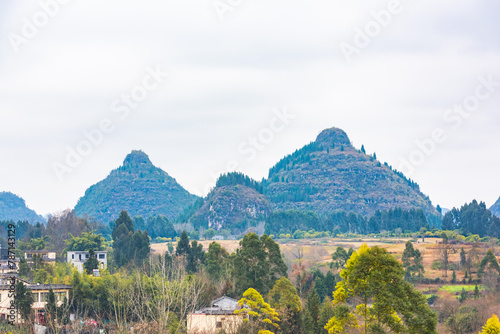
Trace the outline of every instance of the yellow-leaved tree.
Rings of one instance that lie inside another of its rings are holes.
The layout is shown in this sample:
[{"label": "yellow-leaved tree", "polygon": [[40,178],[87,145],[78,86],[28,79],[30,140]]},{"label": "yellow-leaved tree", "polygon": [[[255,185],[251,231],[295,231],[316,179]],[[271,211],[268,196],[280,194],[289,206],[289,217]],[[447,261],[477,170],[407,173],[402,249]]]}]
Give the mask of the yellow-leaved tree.
[{"label": "yellow-leaved tree", "polygon": [[493,314],[491,318],[488,319],[486,324],[483,328],[483,331],[478,334],[500,334],[500,322],[497,316],[498,315]]},{"label": "yellow-leaved tree", "polygon": [[243,293],[243,297],[238,302],[241,308],[234,313],[242,315],[247,326],[254,328],[259,330],[258,334],[274,334],[269,329],[279,329],[279,325],[277,324],[280,320],[276,311],[267,303],[263,299],[259,292],[252,288],[249,288]]}]

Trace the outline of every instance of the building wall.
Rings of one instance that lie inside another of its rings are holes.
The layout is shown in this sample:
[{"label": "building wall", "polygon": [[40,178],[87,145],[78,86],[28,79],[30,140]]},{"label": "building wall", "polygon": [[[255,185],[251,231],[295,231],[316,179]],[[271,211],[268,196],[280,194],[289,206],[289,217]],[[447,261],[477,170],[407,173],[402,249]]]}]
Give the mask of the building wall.
[{"label": "building wall", "polygon": [[241,315],[218,315],[196,314],[189,314],[187,318],[187,323],[188,327],[187,334],[208,334],[217,333],[222,330],[229,334],[236,333],[237,329],[241,325],[243,321]]},{"label": "building wall", "polygon": [[[69,251],[71,252],[67,252],[67,262],[74,265],[80,273],[82,273],[84,269],[83,268],[83,264],[87,261],[89,253],[90,252],[78,251]],[[95,253],[96,257],[99,262],[102,269],[105,269],[107,266],[107,252],[103,251],[96,251]]]}]

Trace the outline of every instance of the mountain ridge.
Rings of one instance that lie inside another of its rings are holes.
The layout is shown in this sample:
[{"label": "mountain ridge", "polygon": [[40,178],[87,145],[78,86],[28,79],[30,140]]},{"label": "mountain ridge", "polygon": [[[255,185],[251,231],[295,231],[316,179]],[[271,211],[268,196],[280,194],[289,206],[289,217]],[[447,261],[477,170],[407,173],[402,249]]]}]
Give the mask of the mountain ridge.
[{"label": "mountain ridge", "polygon": [[170,219],[175,219],[182,211],[196,200],[197,196],[191,194],[176,182],[177,181],[161,169],[153,165],[146,153],[139,150],[134,150],[126,156],[122,165],[111,171],[107,177],[87,189],[75,207],[75,212],[80,216],[87,216],[103,223],[107,223],[117,218],[121,210],[127,210],[130,216],[142,216],[146,219],[150,216],[163,215]]},{"label": "mountain ridge", "polygon": [[5,192],[0,192],[0,221],[6,221],[11,220],[16,222],[19,221],[27,221],[31,223],[41,222],[45,222],[46,220],[44,217],[38,214],[27,206],[23,198],[12,193],[4,191]]}]

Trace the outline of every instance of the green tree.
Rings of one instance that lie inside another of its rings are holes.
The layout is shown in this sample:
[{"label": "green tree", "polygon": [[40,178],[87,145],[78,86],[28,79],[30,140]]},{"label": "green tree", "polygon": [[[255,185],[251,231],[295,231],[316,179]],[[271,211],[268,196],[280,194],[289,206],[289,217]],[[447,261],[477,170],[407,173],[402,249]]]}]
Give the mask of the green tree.
[{"label": "green tree", "polygon": [[347,252],[343,247],[339,246],[338,246],[336,250],[332,255],[333,264],[332,266],[337,269],[342,269],[345,264],[349,258],[349,256]]},{"label": "green tree", "polygon": [[177,256],[182,255],[188,256],[190,249],[189,238],[186,231],[184,231],[186,230],[182,231],[180,239],[176,247],[176,254]]},{"label": "green tree", "polygon": [[484,272],[485,269],[490,269],[495,270],[499,275],[500,273],[500,267],[496,258],[491,249],[488,249],[488,250],[484,257],[479,264],[478,277],[481,277]]},{"label": "green tree", "polygon": [[27,263],[26,259],[22,256],[20,257],[19,268],[19,275],[22,277],[27,279],[31,277],[31,268],[29,264]]},{"label": "green tree", "polygon": [[45,307],[45,314],[48,315],[48,320],[47,318],[50,327],[54,330],[55,330],[57,314],[57,309],[56,298],[54,293],[52,289],[49,289],[49,291],[47,295],[47,303]]},{"label": "green tree", "polygon": [[[409,283],[404,281],[404,271],[402,266],[386,249],[375,246],[370,248],[364,243],[358,251],[353,254],[340,274],[342,281],[338,283],[334,295],[334,305],[346,305],[347,299],[354,301],[358,298],[359,302],[356,308],[356,313],[364,320],[364,332],[384,332],[388,329],[395,332],[405,332],[425,334],[436,334],[437,315],[428,307],[426,298]],[[343,320],[336,318],[328,323],[327,329],[333,333],[345,324],[356,325],[351,320],[355,318],[345,314]]]},{"label": "green tree", "polygon": [[216,231],[214,229],[210,228],[206,230],[205,230],[203,234],[203,236],[206,240],[210,240],[211,239],[216,235]]},{"label": "green tree", "polygon": [[265,294],[269,292],[276,280],[283,276],[287,278],[287,268],[284,262],[278,245],[269,237],[265,234],[260,238],[254,233],[248,233],[240,242],[240,248],[236,250],[233,263],[234,271],[234,285],[237,293],[241,293],[251,287]]},{"label": "green tree", "polygon": [[133,221],[125,210],[122,210],[118,218],[115,222],[112,234],[113,242],[113,251],[114,261],[117,266],[121,267],[131,263],[135,264],[137,266],[141,266],[148,257],[150,253],[150,248],[149,237],[146,231],[142,232],[139,230],[134,231]]},{"label": "green tree", "polygon": [[313,333],[318,333],[320,329],[319,330],[320,306],[320,300],[315,287],[313,283],[313,285],[307,299],[306,305],[308,313],[309,314],[311,323],[307,325],[308,332]]},{"label": "green tree", "polygon": [[92,275],[94,269],[98,269],[99,267],[99,262],[97,258],[96,257],[95,253],[91,248],[89,251],[89,257],[85,262],[83,266],[85,270],[85,271],[88,275]]},{"label": "green tree", "polygon": [[190,273],[194,273],[198,271],[199,267],[199,265],[204,263],[204,259],[205,253],[203,250],[203,248],[202,244],[198,244],[198,240],[193,240],[189,249],[187,260],[186,270]]},{"label": "green tree", "polygon": [[460,268],[465,268],[467,267],[467,263],[466,254],[464,249],[462,246],[460,253]]},{"label": "green tree", "polygon": [[244,322],[249,322],[251,327],[258,330],[280,329],[278,323],[280,321],[278,313],[267,303],[266,303],[261,295],[254,288],[249,288],[243,293],[243,297],[238,302],[241,308],[240,310],[236,310],[234,314],[241,314],[244,318]]},{"label": "green tree", "polygon": [[488,319],[486,324],[483,328],[482,332],[478,333],[481,334],[500,334],[500,322],[497,316],[498,315],[493,314],[491,318]]},{"label": "green tree", "polygon": [[292,284],[289,279],[285,277],[281,277],[275,284],[268,295],[268,299],[271,306],[273,308],[277,311],[281,320],[281,329],[283,333],[300,333],[301,328],[300,317],[300,312],[302,309],[302,305],[296,289]]},{"label": "green tree", "polygon": [[224,277],[227,272],[227,263],[229,255],[225,248],[224,249],[221,245],[214,241],[210,244],[207,252],[205,255],[205,267],[207,272],[211,279],[217,282]]},{"label": "green tree", "polygon": [[92,249],[96,251],[102,251],[106,249],[107,243],[105,238],[100,234],[95,234],[95,230],[88,232],[82,232],[81,237],[75,237],[69,232],[70,239],[65,241],[67,245],[66,251],[88,251]]},{"label": "green tree", "polygon": [[424,268],[422,263],[422,259],[421,252],[413,247],[412,241],[407,241],[402,257],[403,266],[405,269],[405,280],[412,282],[419,278],[423,277]]},{"label": "green tree", "polygon": [[34,299],[31,291],[22,281],[18,281],[15,287],[15,305],[18,313],[25,322],[31,323],[33,314],[32,310],[32,306],[34,302]]}]

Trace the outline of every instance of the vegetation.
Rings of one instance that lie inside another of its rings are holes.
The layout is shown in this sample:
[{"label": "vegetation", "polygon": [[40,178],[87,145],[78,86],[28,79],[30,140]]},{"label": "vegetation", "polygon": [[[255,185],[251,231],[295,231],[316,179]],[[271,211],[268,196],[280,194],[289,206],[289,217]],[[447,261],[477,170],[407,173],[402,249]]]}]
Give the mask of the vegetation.
[{"label": "vegetation", "polygon": [[486,207],[484,202],[478,203],[475,199],[469,204],[465,204],[459,209],[454,208],[445,214],[442,223],[442,228],[446,230],[460,230],[462,234],[476,234],[482,237],[487,235],[491,237],[500,237],[500,219],[492,214]]},{"label": "vegetation", "polygon": [[192,195],[183,188],[167,173],[153,165],[146,154],[141,151],[132,151],[125,159],[122,166],[112,171],[108,177],[87,189],[84,196],[80,199],[75,207],[75,212],[80,216],[86,216],[104,224],[111,222],[122,210],[126,210],[133,216],[141,216],[145,217],[163,215],[172,220],[176,218],[185,208],[194,203],[197,197]]}]

